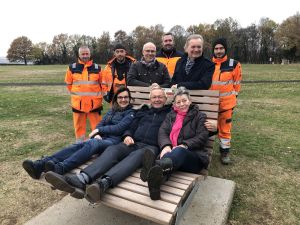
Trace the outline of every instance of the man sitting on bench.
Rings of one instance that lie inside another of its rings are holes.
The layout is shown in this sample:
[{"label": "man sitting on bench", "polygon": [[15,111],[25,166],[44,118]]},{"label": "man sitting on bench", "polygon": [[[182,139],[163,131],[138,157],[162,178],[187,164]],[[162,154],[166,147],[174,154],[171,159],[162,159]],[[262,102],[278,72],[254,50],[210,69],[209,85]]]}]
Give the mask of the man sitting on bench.
[{"label": "man sitting on bench", "polygon": [[[67,175],[63,176],[52,172],[48,172],[45,178],[57,189],[69,192],[73,196],[80,198],[86,197],[90,202],[96,202],[100,200],[102,194],[109,188],[117,185],[142,165],[142,159],[146,149],[152,151],[155,155],[159,155],[158,138],[158,131],[160,126],[171,109],[171,105],[165,105],[167,98],[163,89],[156,84],[153,84],[150,93],[150,106],[144,105],[137,112],[134,120],[131,125],[129,130],[125,131],[122,143],[108,147],[101,156],[100,156],[90,165],[84,169],[77,175]],[[92,184],[88,186],[87,184]]]}]

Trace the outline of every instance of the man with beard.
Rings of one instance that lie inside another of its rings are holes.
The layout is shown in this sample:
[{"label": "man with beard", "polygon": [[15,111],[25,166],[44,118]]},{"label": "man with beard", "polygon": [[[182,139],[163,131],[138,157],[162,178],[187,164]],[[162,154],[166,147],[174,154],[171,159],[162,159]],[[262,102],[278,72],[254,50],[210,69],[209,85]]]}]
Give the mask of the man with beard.
[{"label": "man with beard", "polygon": [[102,73],[102,85],[107,88],[107,92],[105,96],[104,95],[104,100],[108,102],[111,102],[113,96],[117,91],[120,87],[125,86],[126,88],[127,79],[127,75],[129,70],[132,63],[136,61],[133,57],[127,55],[126,48],[121,44],[116,44],[114,48],[114,56],[107,64]]},{"label": "man with beard", "polygon": [[176,63],[183,55],[183,53],[179,51],[176,50],[174,46],[175,45],[174,36],[172,33],[167,33],[162,36],[162,49],[157,53],[156,57],[157,61],[161,62],[161,63],[165,64],[168,69],[169,74],[172,79],[175,69]]},{"label": "man with beard", "polygon": [[241,64],[237,61],[228,57],[226,53],[227,53],[227,42],[225,38],[220,38],[215,40],[213,44],[213,58],[212,60],[215,64],[215,70],[212,83],[210,90],[220,90],[220,102],[218,122],[218,135],[220,142],[220,148],[221,160],[222,164],[228,164],[231,162],[229,157],[229,153],[231,145],[231,134],[232,118],[233,110],[237,103],[237,97],[240,90],[240,84],[242,79],[241,68]]}]

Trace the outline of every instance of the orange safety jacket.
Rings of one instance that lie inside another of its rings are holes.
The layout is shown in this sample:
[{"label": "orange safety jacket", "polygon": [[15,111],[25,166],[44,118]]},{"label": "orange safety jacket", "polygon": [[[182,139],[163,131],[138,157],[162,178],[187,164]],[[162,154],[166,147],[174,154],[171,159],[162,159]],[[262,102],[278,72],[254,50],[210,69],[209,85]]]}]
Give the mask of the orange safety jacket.
[{"label": "orange safety jacket", "polygon": [[239,62],[233,59],[228,59],[226,54],[223,58],[215,58],[214,56],[212,60],[215,64],[215,70],[213,75],[212,84],[210,90],[220,90],[220,112],[230,109],[236,106],[236,97],[240,91],[241,81],[242,80],[241,65]]},{"label": "orange safety jacket", "polygon": [[66,73],[65,80],[67,87],[71,95],[71,103],[73,112],[86,112],[84,113],[100,111],[102,107],[102,99],[101,76],[101,67],[97,64],[96,64],[91,60],[85,63],[78,59],[78,63],[70,64],[68,68]]},{"label": "orange safety jacket", "polygon": [[[122,80],[121,78],[121,81],[118,77],[117,71],[115,65],[114,65],[116,58],[115,56],[114,58],[109,61],[106,66],[102,72],[102,82],[103,92],[112,92],[112,96],[121,86],[126,86],[126,78],[124,73]],[[125,56],[125,59],[129,70],[131,64],[136,61],[133,57],[129,56]]]},{"label": "orange safety jacket", "polygon": [[183,56],[183,53],[180,52],[176,50],[173,51],[170,56],[168,56],[161,50],[156,56],[157,61],[161,62],[162,63],[167,67],[169,74],[170,78],[172,78],[174,73],[177,61]]}]

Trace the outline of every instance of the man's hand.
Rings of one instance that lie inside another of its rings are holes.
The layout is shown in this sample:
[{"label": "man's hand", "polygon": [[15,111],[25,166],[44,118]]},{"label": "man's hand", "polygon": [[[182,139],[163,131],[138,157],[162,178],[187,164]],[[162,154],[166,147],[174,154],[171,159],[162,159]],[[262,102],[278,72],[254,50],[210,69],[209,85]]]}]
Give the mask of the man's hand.
[{"label": "man's hand", "polygon": [[167,153],[172,151],[171,147],[169,146],[165,146],[167,147],[164,147],[160,154],[160,159]]},{"label": "man's hand", "polygon": [[[90,138],[94,135],[100,131],[98,129],[94,129],[89,135],[89,139]],[[99,136],[100,136],[100,135],[99,134]]]},{"label": "man's hand", "polygon": [[206,128],[207,128],[208,131],[213,132],[217,131],[217,121],[211,120],[206,120],[205,124],[204,122]]},{"label": "man's hand", "polygon": [[94,135],[94,139],[97,139],[102,140],[102,138],[98,133],[95,137]]},{"label": "man's hand", "polygon": [[132,137],[128,136],[124,139],[123,143],[124,141],[124,144],[128,145],[126,146],[133,145],[135,143]]}]

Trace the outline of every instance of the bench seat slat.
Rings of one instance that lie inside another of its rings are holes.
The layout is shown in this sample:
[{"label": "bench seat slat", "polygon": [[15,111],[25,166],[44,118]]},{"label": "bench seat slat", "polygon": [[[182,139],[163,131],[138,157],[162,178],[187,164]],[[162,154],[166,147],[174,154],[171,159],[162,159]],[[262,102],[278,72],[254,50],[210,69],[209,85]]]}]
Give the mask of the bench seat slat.
[{"label": "bench seat slat", "polygon": [[104,195],[101,201],[101,203],[106,205],[134,215],[150,220],[160,224],[167,225],[171,222],[173,215],[150,207],[130,201],[114,196],[106,194],[107,195]]}]

